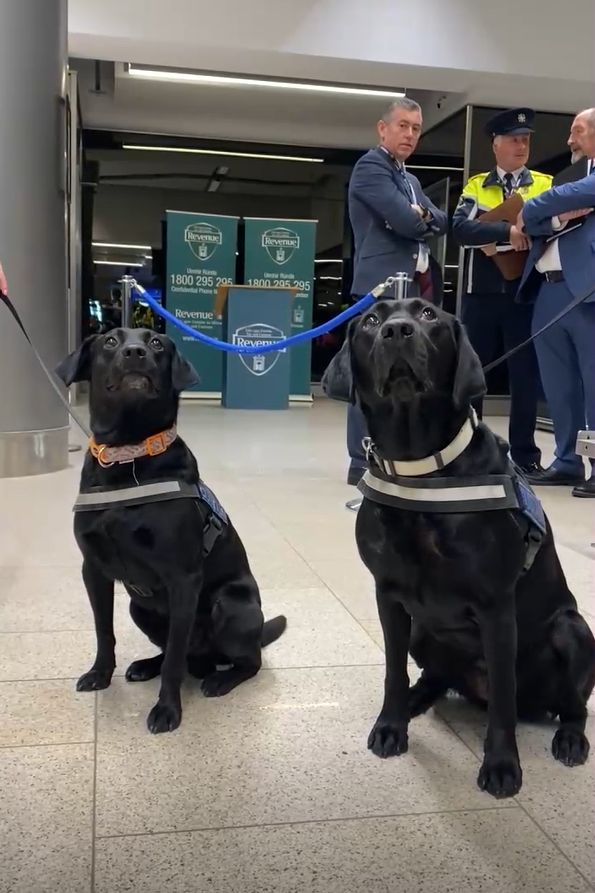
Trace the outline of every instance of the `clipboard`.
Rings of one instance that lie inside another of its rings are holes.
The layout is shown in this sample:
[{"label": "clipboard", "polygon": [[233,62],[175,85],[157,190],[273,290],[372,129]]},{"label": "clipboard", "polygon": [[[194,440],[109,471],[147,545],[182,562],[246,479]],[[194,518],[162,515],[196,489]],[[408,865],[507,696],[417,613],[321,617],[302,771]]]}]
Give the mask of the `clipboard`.
[{"label": "clipboard", "polygon": [[[489,255],[505,280],[512,281],[519,278],[522,274],[529,254],[528,250],[518,252],[503,246],[500,250],[497,249],[495,254]],[[519,215],[523,208],[525,202],[519,193],[515,193],[495,208],[482,214],[478,221],[497,222],[504,222],[514,225]]]}]

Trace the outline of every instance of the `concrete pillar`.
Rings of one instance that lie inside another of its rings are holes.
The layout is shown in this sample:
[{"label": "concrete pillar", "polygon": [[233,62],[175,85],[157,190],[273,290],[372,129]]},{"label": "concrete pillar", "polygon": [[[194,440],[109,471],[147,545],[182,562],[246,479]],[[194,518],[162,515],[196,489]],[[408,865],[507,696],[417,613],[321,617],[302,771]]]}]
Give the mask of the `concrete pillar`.
[{"label": "concrete pillar", "polygon": [[[67,58],[67,0],[0,0],[0,259],[8,281],[9,293],[32,339],[47,365],[52,369],[67,350],[67,320],[65,187],[66,179],[66,112],[65,105]],[[68,414],[51,388],[30,349],[7,309],[0,303],[0,478],[58,471],[68,465]]]}]

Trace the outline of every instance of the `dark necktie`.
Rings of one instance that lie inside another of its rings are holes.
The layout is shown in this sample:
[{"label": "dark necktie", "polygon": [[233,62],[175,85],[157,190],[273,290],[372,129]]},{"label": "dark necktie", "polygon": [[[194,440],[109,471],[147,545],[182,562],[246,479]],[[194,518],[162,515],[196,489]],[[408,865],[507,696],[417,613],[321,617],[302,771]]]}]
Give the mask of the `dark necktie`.
[{"label": "dark necktie", "polygon": [[408,179],[406,175],[405,171],[401,164],[397,168],[402,179],[406,190],[409,197],[412,203],[416,203],[416,199],[411,184]]},{"label": "dark necktie", "polygon": [[513,184],[514,179],[512,173],[509,172],[504,174],[504,192],[506,198],[510,197],[514,191]]}]

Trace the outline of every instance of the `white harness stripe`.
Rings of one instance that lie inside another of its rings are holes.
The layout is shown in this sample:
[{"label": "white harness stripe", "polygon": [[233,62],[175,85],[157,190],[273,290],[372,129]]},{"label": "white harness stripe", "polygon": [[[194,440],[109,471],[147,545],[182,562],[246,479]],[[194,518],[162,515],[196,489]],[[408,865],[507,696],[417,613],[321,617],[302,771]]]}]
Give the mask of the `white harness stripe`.
[{"label": "white harness stripe", "polygon": [[135,487],[108,491],[85,493],[79,493],[76,502],[76,506],[85,506],[97,504],[115,503],[124,501],[130,499],[140,499],[146,496],[152,496],[180,492],[182,488],[179,481],[167,481],[163,482],[152,483]]},{"label": "white harness stripe", "polygon": [[445,488],[425,489],[404,486],[399,484],[388,482],[375,477],[367,470],[363,477],[362,482],[368,487],[384,495],[419,502],[466,502],[471,501],[509,499],[504,485],[500,484]]}]

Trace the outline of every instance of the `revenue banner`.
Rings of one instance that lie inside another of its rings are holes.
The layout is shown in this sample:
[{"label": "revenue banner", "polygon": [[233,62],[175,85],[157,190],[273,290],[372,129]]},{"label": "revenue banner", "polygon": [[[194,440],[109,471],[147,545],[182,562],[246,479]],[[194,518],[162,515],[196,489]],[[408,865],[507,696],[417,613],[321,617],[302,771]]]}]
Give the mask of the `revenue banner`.
[{"label": "revenue banner", "polygon": [[[294,287],[299,290],[292,301],[291,335],[312,328],[314,263],[316,243],[316,220],[289,220],[245,218],[244,251],[245,259],[244,284],[260,287]],[[311,398],[311,342],[307,341],[290,349],[290,398]]]},{"label": "revenue banner", "polygon": [[[173,211],[166,211],[166,308],[179,320],[197,331],[217,339],[222,340],[222,322],[213,315],[218,285],[233,283],[236,265],[238,218],[225,216]],[[221,396],[223,360],[221,351],[203,344],[181,331],[173,323],[167,323],[166,330],[179,349],[195,368],[200,378],[200,383],[190,390],[211,396]]]}]

